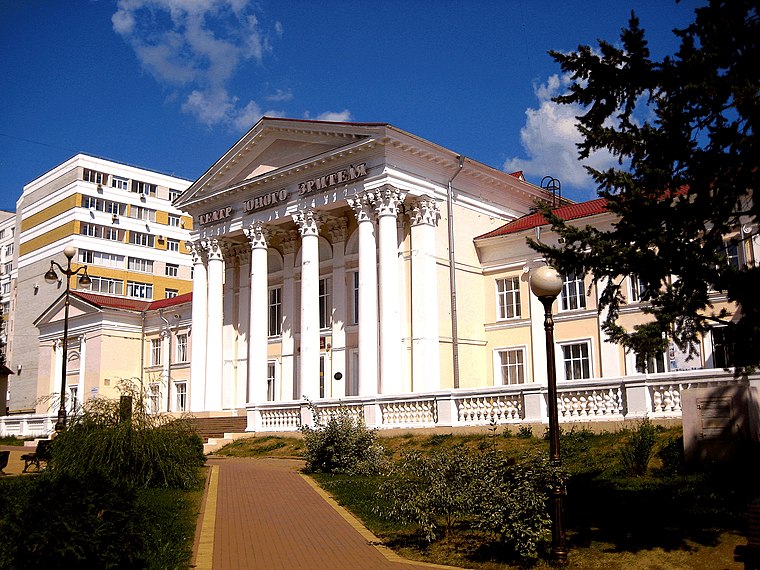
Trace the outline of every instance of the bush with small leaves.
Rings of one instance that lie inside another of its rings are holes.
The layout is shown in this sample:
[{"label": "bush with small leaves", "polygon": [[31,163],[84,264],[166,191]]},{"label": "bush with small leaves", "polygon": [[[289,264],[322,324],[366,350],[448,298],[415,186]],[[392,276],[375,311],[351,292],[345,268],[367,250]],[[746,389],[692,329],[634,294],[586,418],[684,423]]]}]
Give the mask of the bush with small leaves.
[{"label": "bush with small leaves", "polygon": [[530,426],[521,426],[518,430],[517,436],[518,438],[529,439],[533,437],[532,427]]},{"label": "bush with small leaves", "polygon": [[642,476],[647,473],[648,466],[654,454],[656,442],[656,433],[657,429],[648,418],[643,418],[631,432],[630,436],[621,450],[621,464],[625,472],[630,475]]},{"label": "bush with small leaves", "polygon": [[331,415],[325,424],[318,424],[318,411],[314,405],[310,403],[316,426],[302,426],[301,431],[304,437],[306,466],[306,472],[327,473],[344,473],[367,474],[376,473],[382,468],[385,458],[385,450],[377,441],[376,430],[368,429],[361,419],[356,419],[344,408]]}]

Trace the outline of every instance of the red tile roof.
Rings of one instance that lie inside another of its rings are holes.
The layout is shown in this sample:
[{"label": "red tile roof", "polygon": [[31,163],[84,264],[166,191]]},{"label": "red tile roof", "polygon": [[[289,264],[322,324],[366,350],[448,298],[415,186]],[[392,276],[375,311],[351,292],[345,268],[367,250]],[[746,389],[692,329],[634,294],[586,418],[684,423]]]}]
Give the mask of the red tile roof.
[{"label": "red tile roof", "polygon": [[91,303],[100,308],[111,308],[141,312],[160,309],[189,302],[192,300],[192,293],[188,293],[172,298],[153,301],[143,301],[120,297],[116,297],[80,291],[72,291],[72,295],[77,296],[86,301]]},{"label": "red tile roof", "polygon": [[[602,213],[607,211],[607,201],[604,197],[590,201],[565,205],[553,210],[553,213],[564,220],[572,220]],[[482,239],[515,233],[548,224],[542,213],[533,213],[514,220],[492,231],[477,237],[474,239]]]}]

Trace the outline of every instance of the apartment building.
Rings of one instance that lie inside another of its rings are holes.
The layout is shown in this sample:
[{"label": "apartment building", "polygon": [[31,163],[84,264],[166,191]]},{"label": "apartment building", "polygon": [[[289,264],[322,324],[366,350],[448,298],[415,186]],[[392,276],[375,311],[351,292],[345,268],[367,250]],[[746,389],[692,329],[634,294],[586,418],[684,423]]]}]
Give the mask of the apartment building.
[{"label": "apartment building", "polygon": [[[176,297],[191,291],[191,265],[187,241],[193,220],[171,204],[191,184],[187,180],[79,153],[26,185],[17,203],[14,225],[9,230],[14,236],[8,246],[13,256],[10,266],[5,262],[2,287],[9,289],[2,302],[8,303],[7,362],[16,375],[9,382],[9,413],[44,413],[49,409],[50,385],[44,379],[38,382],[39,332],[34,323],[65,291],[64,276],[55,268],[61,278],[51,286],[42,278],[53,260],[65,267],[64,247],[73,246],[78,251],[72,261],[72,270],[86,265],[92,282],[91,292],[108,297],[132,299],[146,302]],[[70,279],[71,289],[78,290],[78,279],[76,275]],[[78,347],[79,338],[69,336],[69,345]]]}]

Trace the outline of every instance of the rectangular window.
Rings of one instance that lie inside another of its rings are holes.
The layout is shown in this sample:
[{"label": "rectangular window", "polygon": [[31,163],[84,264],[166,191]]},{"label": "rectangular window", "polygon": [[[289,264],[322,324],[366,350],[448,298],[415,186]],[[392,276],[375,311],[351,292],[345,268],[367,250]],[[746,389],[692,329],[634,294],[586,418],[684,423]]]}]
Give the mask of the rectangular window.
[{"label": "rectangular window", "polygon": [[101,266],[117,268],[124,268],[124,256],[102,252],[94,251],[83,249],[79,249],[77,258],[80,263],[97,265]]},{"label": "rectangular window", "polygon": [[187,405],[187,382],[177,382],[175,385],[176,407],[175,411],[182,412],[186,411]]},{"label": "rectangular window", "polygon": [[83,199],[83,207],[89,209],[103,211],[104,207],[103,200],[98,198],[89,196],[85,196]]},{"label": "rectangular window", "polygon": [[120,215],[124,213],[125,209],[125,205],[117,202],[109,201],[105,201],[104,206],[104,211],[111,214],[116,215]]},{"label": "rectangular window", "polygon": [[153,261],[139,258],[129,257],[128,260],[128,269],[134,271],[149,273],[153,273]]},{"label": "rectangular window", "polygon": [[510,278],[496,279],[497,291],[497,316],[499,320],[521,317],[520,290],[519,277],[508,277]]},{"label": "rectangular window", "polygon": [[630,290],[629,302],[639,302],[642,300],[642,296],[645,294],[646,288],[644,283],[638,275],[633,274],[629,276]]},{"label": "rectangular window", "polygon": [[148,283],[144,283],[131,281],[127,281],[127,296],[136,298],[147,299],[152,299],[153,295],[153,285]]},{"label": "rectangular window", "polygon": [[269,289],[269,304],[268,333],[270,337],[281,335],[282,331],[281,327],[282,323],[282,289],[279,287]]},{"label": "rectangular window", "polygon": [[725,326],[721,327],[716,327],[711,329],[712,342],[713,346],[713,368],[728,368],[734,365],[733,362],[734,344],[728,327]]},{"label": "rectangular window", "polygon": [[173,264],[167,263],[165,266],[165,275],[168,276],[173,277],[177,277],[178,275],[178,270],[179,266],[177,264]]},{"label": "rectangular window", "polygon": [[11,282],[7,282],[3,284],[2,289],[2,294],[5,295],[9,295],[11,291]]},{"label": "rectangular window", "polygon": [[584,279],[583,274],[579,275],[573,272],[564,276],[562,292],[561,293],[561,306],[562,310],[586,309],[586,300],[584,288]]},{"label": "rectangular window", "polygon": [[101,233],[100,226],[88,223],[82,223],[80,229],[80,234],[91,237],[100,237]]},{"label": "rectangular window", "polygon": [[103,227],[102,230],[102,238],[113,241],[121,241],[121,233],[118,229],[111,227]]},{"label": "rectangular window", "polygon": [[350,324],[358,324],[359,320],[359,271],[350,272],[351,286],[348,293],[350,294],[349,301],[349,308]]},{"label": "rectangular window", "polygon": [[188,334],[177,334],[177,347],[176,352],[177,362],[183,363],[188,361]]},{"label": "rectangular window", "polygon": [[181,223],[181,219],[179,215],[172,214],[168,214],[168,225],[172,227],[180,227]]},{"label": "rectangular window", "polygon": [[151,351],[150,360],[151,366],[160,366],[162,363],[162,339],[151,339]]},{"label": "rectangular window", "polygon": [[730,241],[725,243],[725,251],[727,258],[728,265],[732,268],[740,271],[744,265],[743,252],[741,247],[736,241]]},{"label": "rectangular window", "polygon": [[107,178],[106,174],[85,168],[83,175],[83,180],[86,181],[99,184],[103,184]]},{"label": "rectangular window", "polygon": [[155,414],[160,412],[160,385],[155,383],[149,385],[148,399],[149,407],[149,413]]},{"label": "rectangular window", "polygon": [[524,351],[521,347],[516,349],[506,349],[497,351],[498,359],[498,364],[501,374],[501,380],[503,385],[525,384],[525,378]]},{"label": "rectangular window", "polygon": [[267,384],[267,401],[274,401],[276,392],[276,362],[272,361],[268,361]]},{"label": "rectangular window", "polygon": [[68,412],[76,412],[79,406],[78,391],[78,385],[73,385],[69,387],[69,399]]},{"label": "rectangular window", "polygon": [[589,345],[588,342],[575,343],[562,345],[562,353],[564,362],[565,380],[591,379],[591,366]]},{"label": "rectangular window", "polygon": [[168,191],[169,201],[173,201],[177,198],[182,194],[182,191],[170,188]]},{"label": "rectangular window", "polygon": [[14,262],[10,261],[4,264],[4,274],[8,275],[9,274],[13,271],[13,263]]},{"label": "rectangular window", "polygon": [[664,354],[661,353],[655,356],[650,356],[645,362],[641,363],[638,362],[638,358],[636,358],[636,370],[640,373],[662,373],[666,372]]},{"label": "rectangular window", "polygon": [[178,296],[178,291],[179,290],[175,289],[166,288],[165,291],[165,298],[169,299],[170,298],[174,298]]},{"label": "rectangular window", "polygon": [[320,328],[323,329],[329,328],[331,324],[332,305],[331,298],[331,278],[327,277],[319,280],[319,308]]},{"label": "rectangular window", "polygon": [[168,239],[167,237],[167,250],[170,251],[177,252],[179,251],[179,247],[180,241],[175,239]]},{"label": "rectangular window", "polygon": [[5,251],[5,255],[8,256],[12,256],[14,252],[14,244],[12,243],[7,245],[6,246]]},{"label": "rectangular window", "polygon": [[115,176],[112,177],[111,186],[114,188],[121,190],[128,190],[129,181],[126,178]]},{"label": "rectangular window", "polygon": [[102,293],[116,295],[123,295],[123,281],[114,279],[94,276],[90,277],[92,282],[90,290],[95,293]]},{"label": "rectangular window", "polygon": [[153,247],[154,245],[155,236],[151,234],[141,233],[143,232],[130,231],[130,243],[136,245],[148,247]]},{"label": "rectangular window", "polygon": [[132,183],[131,191],[148,196],[155,196],[157,186],[154,184],[147,183],[139,181],[133,180]]},{"label": "rectangular window", "polygon": [[136,219],[155,222],[156,216],[156,210],[139,206],[131,205],[129,212],[129,217]]}]

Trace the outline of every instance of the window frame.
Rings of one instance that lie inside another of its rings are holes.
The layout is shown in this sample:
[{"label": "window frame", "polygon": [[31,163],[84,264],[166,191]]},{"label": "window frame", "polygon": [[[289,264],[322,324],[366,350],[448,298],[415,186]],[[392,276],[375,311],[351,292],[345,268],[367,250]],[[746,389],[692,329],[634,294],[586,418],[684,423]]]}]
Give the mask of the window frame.
[{"label": "window frame", "polygon": [[563,275],[563,283],[560,297],[559,310],[563,312],[579,310],[584,310],[587,308],[585,287],[585,274],[578,275],[575,271],[571,273]]},{"label": "window frame", "polygon": [[176,335],[176,363],[186,363],[189,361],[188,356],[188,333],[181,333]]},{"label": "window frame", "polygon": [[[594,363],[593,344],[591,338],[583,338],[564,341],[558,343],[557,360],[557,369],[562,370],[563,380],[568,381],[582,381],[589,380],[594,378]],[[577,347],[585,348],[586,355],[581,354],[578,358],[572,355],[569,361],[566,358],[565,348]],[[581,375],[576,377],[573,364],[577,359],[581,364]],[[583,376],[583,372],[582,363],[584,359],[587,360],[588,376]],[[571,378],[567,373],[571,370]]]},{"label": "window frame", "polygon": [[[510,276],[495,279],[496,297],[497,321],[503,321],[521,318],[521,301],[520,278],[517,276]],[[508,284],[515,288],[507,288]]]},{"label": "window frame", "polygon": [[282,286],[276,286],[268,288],[268,334],[269,338],[282,336]]},{"label": "window frame", "polygon": [[159,338],[155,339],[151,339],[150,352],[150,366],[161,366],[163,361],[162,355],[163,351],[163,339]]},{"label": "window frame", "polygon": [[[527,361],[526,356],[527,350],[525,345],[519,346],[508,346],[495,348],[493,352],[494,358],[494,383],[496,386],[496,378],[500,379],[500,385],[506,386],[511,385],[522,385],[526,383],[527,375]],[[519,362],[504,362],[502,355],[507,355],[512,354],[519,355],[521,359]],[[513,370],[517,369],[517,381],[513,382]]]}]

